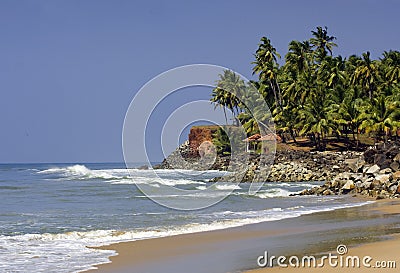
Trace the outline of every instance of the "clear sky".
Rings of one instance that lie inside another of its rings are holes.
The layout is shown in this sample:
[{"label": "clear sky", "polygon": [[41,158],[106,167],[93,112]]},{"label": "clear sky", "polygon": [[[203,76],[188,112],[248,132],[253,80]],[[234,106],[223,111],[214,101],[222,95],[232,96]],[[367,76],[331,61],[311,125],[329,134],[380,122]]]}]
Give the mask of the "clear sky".
[{"label": "clear sky", "polygon": [[383,51],[392,49],[399,50],[400,40],[400,1],[393,0],[301,1],[208,1],[121,1],[84,0],[46,1],[0,0],[0,162],[122,162],[121,133],[124,116],[131,99],[140,87],[159,73],[177,66],[195,63],[210,63],[230,68],[251,79],[251,62],[261,36],[268,36],[283,57],[286,53],[288,44],[292,39],[300,40],[309,39],[311,30],[318,26],[328,26],[329,33],[337,37],[338,48],[333,53],[347,56],[369,50],[373,58],[379,58]]}]

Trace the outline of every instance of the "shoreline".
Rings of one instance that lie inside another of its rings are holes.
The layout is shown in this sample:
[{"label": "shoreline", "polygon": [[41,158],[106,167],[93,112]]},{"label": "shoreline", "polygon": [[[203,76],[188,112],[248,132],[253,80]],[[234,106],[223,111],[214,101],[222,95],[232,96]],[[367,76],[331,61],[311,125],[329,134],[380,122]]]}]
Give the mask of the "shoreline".
[{"label": "shoreline", "polygon": [[[397,215],[400,211],[400,200],[381,200],[364,206],[341,209],[328,212],[319,212],[294,218],[248,225],[225,229],[135,241],[124,242],[97,248],[117,251],[117,256],[110,257],[111,263],[96,265],[97,269],[89,270],[84,272],[102,273],[111,272],[123,273],[128,272],[161,272],[182,272],[179,268],[193,267],[194,272],[229,272],[233,267],[237,271],[263,272],[272,269],[258,269],[255,261],[257,254],[261,255],[267,246],[276,251],[280,255],[291,255],[308,251],[314,254],[322,253],[332,250],[334,246],[345,240],[352,249],[359,249],[355,246],[373,242],[372,245],[378,244],[382,237],[397,233],[400,222]],[[294,270],[291,268],[271,268],[275,270]],[[372,201],[368,198],[361,197],[359,201]],[[202,271],[198,267],[205,264],[206,269]],[[325,242],[315,244],[318,239]]]}]

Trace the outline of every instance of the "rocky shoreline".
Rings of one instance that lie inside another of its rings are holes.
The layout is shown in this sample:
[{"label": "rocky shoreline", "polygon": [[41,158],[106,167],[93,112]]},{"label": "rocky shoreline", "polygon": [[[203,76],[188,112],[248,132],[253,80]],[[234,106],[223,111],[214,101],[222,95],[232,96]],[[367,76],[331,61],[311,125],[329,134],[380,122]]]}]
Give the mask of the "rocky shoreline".
[{"label": "rocky shoreline", "polygon": [[[244,164],[235,167],[235,172],[226,176],[214,178],[210,181],[231,181],[250,182],[254,181],[273,182],[294,182],[317,181],[326,181],[324,185],[303,191],[298,195],[323,195],[356,194],[373,197],[379,199],[400,197],[400,143],[389,143],[375,147],[371,147],[364,152],[349,151],[339,152],[313,152],[294,150],[277,151],[272,166],[260,166],[260,155],[237,155],[238,162],[246,162],[245,158],[249,158],[248,164]],[[178,148],[160,164],[153,168],[158,169],[187,169],[204,170],[204,164],[200,158],[191,156],[189,145],[187,141]],[[227,170],[230,163],[230,156],[215,156],[207,169],[220,170]]]},{"label": "rocky shoreline", "polygon": [[326,195],[349,194],[357,194],[365,196],[373,197],[377,199],[396,198],[400,198],[400,146],[397,144],[388,144],[367,150],[363,155],[364,161],[356,164],[352,164],[352,168],[339,174],[331,180],[327,180],[323,186],[303,191],[298,195]]}]

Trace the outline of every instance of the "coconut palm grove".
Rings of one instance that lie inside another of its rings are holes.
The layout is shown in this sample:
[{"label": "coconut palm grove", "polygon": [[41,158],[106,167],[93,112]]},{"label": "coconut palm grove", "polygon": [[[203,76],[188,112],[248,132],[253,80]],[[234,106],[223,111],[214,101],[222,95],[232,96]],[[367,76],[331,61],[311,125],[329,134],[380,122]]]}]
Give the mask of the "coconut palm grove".
[{"label": "coconut palm grove", "polygon": [[[258,76],[258,80],[246,83],[231,71],[227,70],[220,78],[212,93],[211,102],[231,110],[235,117],[236,126],[240,122],[249,136],[259,133],[259,129],[252,113],[247,109],[244,102],[228,91],[234,88],[240,92],[246,92],[246,86],[252,85],[257,89],[270,107],[277,134],[286,142],[296,143],[301,139],[306,139],[315,149],[324,150],[329,142],[343,143],[349,149],[356,149],[363,145],[398,139],[400,131],[400,52],[392,49],[383,52],[379,59],[371,59],[370,52],[362,52],[346,57],[334,54],[336,37],[329,34],[327,27],[316,27],[308,40],[302,41],[293,40],[289,44],[287,54],[283,58],[273,46],[273,41],[263,36],[254,55],[253,74]],[[217,134],[216,145],[221,147],[224,138],[221,129]],[[272,117],[264,116],[265,120]]]}]

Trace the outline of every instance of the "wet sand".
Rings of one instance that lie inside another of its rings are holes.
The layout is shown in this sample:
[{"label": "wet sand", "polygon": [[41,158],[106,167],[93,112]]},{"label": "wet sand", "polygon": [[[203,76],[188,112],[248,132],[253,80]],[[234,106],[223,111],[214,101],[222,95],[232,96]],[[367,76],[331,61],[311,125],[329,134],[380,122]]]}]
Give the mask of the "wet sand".
[{"label": "wet sand", "polygon": [[[307,255],[334,252],[338,244],[345,244],[349,250],[349,255],[361,255],[368,254],[376,260],[397,260],[400,268],[400,251],[399,237],[391,235],[400,233],[400,201],[385,200],[365,206],[318,213],[272,222],[267,222],[222,230],[182,235],[115,244],[101,248],[114,250],[119,254],[111,258],[111,263],[99,265],[97,270],[89,271],[96,273],[114,272],[118,273],[137,272],[153,273],[158,272],[178,272],[205,273],[241,272],[252,270],[251,272],[267,272],[304,270],[308,271],[315,270],[322,272],[337,272],[345,269],[341,268],[334,269],[326,267],[317,269],[273,268],[258,269],[257,258],[266,251],[276,256]],[[395,269],[387,269],[379,272],[395,272]],[[364,272],[369,269],[353,269],[359,272]]]},{"label": "wet sand", "polygon": [[[316,268],[309,268],[279,267],[259,269],[247,271],[247,273],[261,273],[266,272],[270,273],[279,272],[328,272],[341,272],[345,271],[350,273],[355,272],[398,272],[400,265],[400,234],[394,234],[394,235],[386,237],[384,241],[364,244],[350,248],[348,250],[347,254],[343,255],[343,257],[354,256],[358,256],[360,259],[360,266],[356,263],[354,268],[352,262],[348,268],[345,261],[344,263],[344,267],[337,266],[333,267],[326,263],[324,267]],[[400,213],[400,201],[392,202],[383,206],[376,208],[379,212],[386,214],[391,214],[395,215]],[[364,265],[363,266],[362,259],[367,256],[371,256],[372,260]],[[337,252],[329,252],[338,256]],[[321,262],[321,260],[317,260],[317,264]]]}]

